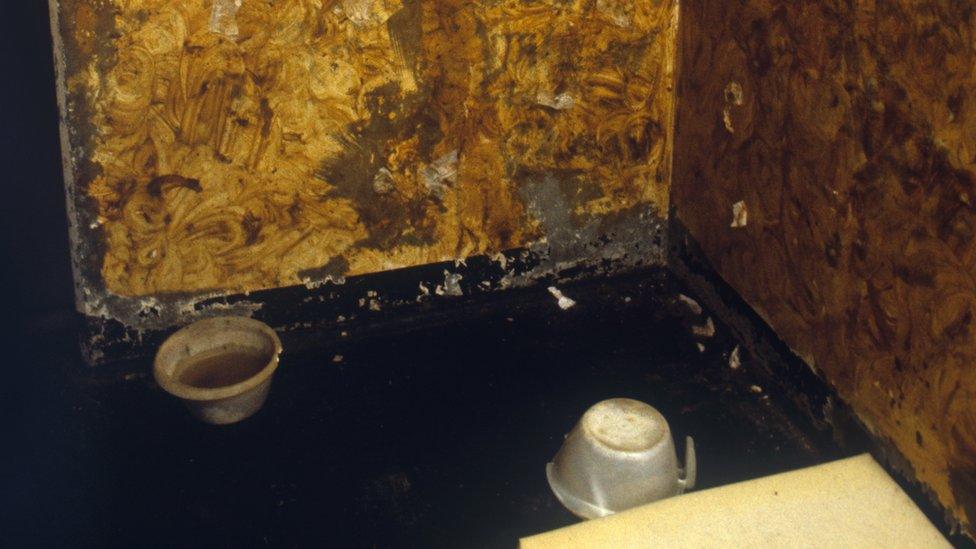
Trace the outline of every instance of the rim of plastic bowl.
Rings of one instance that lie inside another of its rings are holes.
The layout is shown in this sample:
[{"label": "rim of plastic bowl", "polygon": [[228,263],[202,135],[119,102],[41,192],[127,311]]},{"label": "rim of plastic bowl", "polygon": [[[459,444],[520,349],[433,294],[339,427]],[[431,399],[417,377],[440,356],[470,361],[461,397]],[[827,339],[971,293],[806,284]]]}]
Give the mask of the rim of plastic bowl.
[{"label": "rim of plastic bowl", "polygon": [[[153,362],[153,373],[157,384],[167,392],[182,399],[194,401],[215,401],[240,395],[255,388],[271,377],[279,365],[282,345],[277,333],[268,325],[257,320],[245,317],[214,317],[200,320],[182,328],[166,339],[159,349]],[[184,338],[192,337],[194,333],[221,323],[225,324],[232,323],[260,333],[272,344],[272,351],[268,362],[252,376],[234,384],[213,388],[200,388],[182,382],[171,372],[166,372],[161,358],[164,354],[164,350],[179,344]]]}]

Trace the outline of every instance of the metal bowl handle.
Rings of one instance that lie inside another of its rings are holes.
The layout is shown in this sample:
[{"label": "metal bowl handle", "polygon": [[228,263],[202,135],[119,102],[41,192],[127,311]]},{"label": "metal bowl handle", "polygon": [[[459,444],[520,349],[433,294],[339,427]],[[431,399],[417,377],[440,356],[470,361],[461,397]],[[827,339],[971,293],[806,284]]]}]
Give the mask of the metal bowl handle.
[{"label": "metal bowl handle", "polygon": [[686,436],[685,465],[679,473],[680,477],[678,480],[679,494],[683,493],[694,488],[696,482],[697,474],[696,454],[694,444],[692,437]]}]

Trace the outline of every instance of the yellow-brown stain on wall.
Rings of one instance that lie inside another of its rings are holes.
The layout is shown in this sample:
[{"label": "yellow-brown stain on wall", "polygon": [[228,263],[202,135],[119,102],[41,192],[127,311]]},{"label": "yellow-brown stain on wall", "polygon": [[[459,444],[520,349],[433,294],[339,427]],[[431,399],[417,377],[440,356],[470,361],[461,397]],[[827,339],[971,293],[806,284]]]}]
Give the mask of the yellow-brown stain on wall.
[{"label": "yellow-brown stain on wall", "polygon": [[[720,272],[818,372],[825,376],[874,432],[889,439],[914,468],[914,472],[970,530],[976,522],[976,114],[976,6],[966,2],[928,0],[863,2],[751,0],[729,4],[690,0],[682,6],[682,61],[673,195],[677,213]],[[748,213],[745,223],[732,223],[736,203]]]},{"label": "yellow-brown stain on wall", "polygon": [[355,275],[520,247],[546,235],[527,203],[523,186],[546,177],[558,179],[576,220],[624,215],[640,206],[654,207],[664,217],[668,198],[676,21],[674,2],[572,1],[266,0],[218,1],[218,15],[212,0],[62,0],[58,6],[66,65],[67,117],[71,146],[68,163],[97,243],[98,257],[81,258],[94,264],[104,290],[120,296],[149,296],[173,292],[244,291],[290,285],[329,275]]}]

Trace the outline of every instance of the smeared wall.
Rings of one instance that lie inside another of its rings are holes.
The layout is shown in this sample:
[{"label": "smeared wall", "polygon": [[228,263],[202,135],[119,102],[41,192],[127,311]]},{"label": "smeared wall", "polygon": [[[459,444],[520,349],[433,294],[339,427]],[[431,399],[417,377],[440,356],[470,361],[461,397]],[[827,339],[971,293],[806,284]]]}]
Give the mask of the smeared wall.
[{"label": "smeared wall", "polygon": [[121,317],[125,299],[152,298],[165,309],[169,297],[257,290],[437,262],[559,240],[564,232],[583,243],[664,215],[668,198],[676,11],[672,2],[573,1],[263,0],[52,0],[64,113],[66,166],[80,309],[87,313]]},{"label": "smeared wall", "polygon": [[830,381],[872,430],[891,441],[938,498],[970,531],[976,519],[976,206],[976,7],[967,2],[890,0],[873,2],[747,0],[736,2],[687,1],[682,6],[682,54],[673,197],[677,212],[719,271],[810,365]]}]

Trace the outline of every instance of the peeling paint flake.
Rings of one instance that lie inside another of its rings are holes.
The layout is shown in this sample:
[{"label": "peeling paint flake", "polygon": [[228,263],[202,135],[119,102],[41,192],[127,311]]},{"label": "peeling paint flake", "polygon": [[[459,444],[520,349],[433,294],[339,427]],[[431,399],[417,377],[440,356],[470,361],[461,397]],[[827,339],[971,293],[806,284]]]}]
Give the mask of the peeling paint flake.
[{"label": "peeling paint flake", "polygon": [[342,285],[346,283],[346,277],[340,276],[326,275],[325,277],[317,279],[310,277],[302,277],[300,280],[302,284],[308,289],[313,290],[330,283],[334,285]]},{"label": "peeling paint flake", "polygon": [[715,333],[715,329],[713,320],[708,316],[704,325],[700,325],[692,326],[692,330],[693,334],[697,336],[709,338],[713,337]]},{"label": "peeling paint flake", "polygon": [[456,181],[458,172],[459,154],[458,149],[442,156],[426,167],[422,169],[420,174],[421,180],[429,193],[439,198],[442,198],[448,187]]},{"label": "peeling paint flake", "polygon": [[462,275],[455,273],[451,273],[445,269],[444,274],[444,281],[443,294],[438,295],[462,296],[463,292],[460,286],[460,281],[463,279]]},{"label": "peeling paint flake", "polygon": [[688,308],[693,314],[698,315],[702,314],[703,310],[701,306],[697,301],[692,298],[688,296],[683,294],[678,294],[678,300]]},{"label": "peeling paint flake", "polygon": [[507,270],[508,260],[507,256],[503,253],[500,252],[491,257],[492,260],[498,263],[503,270]]},{"label": "peeling paint flake", "polygon": [[567,310],[571,308],[577,304],[573,299],[567,297],[557,288],[553,286],[548,287],[548,291],[557,299],[558,305],[562,310]]},{"label": "peeling paint flake", "polygon": [[732,80],[726,87],[724,91],[725,99],[725,106],[723,110],[723,122],[728,133],[734,133],[734,129],[732,119],[732,107],[736,106],[740,106],[744,103],[742,86],[738,83]]},{"label": "peeling paint flake", "polygon": [[748,220],[748,210],[745,201],[739,201],[732,205],[733,219],[730,227],[735,228],[743,228],[747,226]]},{"label": "peeling paint flake", "polygon": [[557,110],[571,110],[575,105],[575,100],[569,93],[565,92],[555,95],[549,91],[539,91],[536,96],[536,102],[540,105],[548,107]]},{"label": "peeling paint flake", "polygon": [[742,86],[738,82],[732,81],[726,86],[725,91],[726,103],[736,106],[742,106],[744,103]]},{"label": "peeling paint flake", "polygon": [[620,0],[597,0],[596,5],[598,11],[606,16],[617,26],[623,28],[630,27],[633,23],[633,19],[630,13],[626,12],[626,6],[633,5],[629,2],[624,2]]},{"label": "peeling paint flake", "polygon": [[379,0],[341,0],[342,9],[345,14],[353,24],[360,27],[380,25],[386,23],[392,14],[386,8],[383,1]]},{"label": "peeling paint flake", "polygon": [[212,32],[226,36],[230,38],[237,38],[239,31],[237,20],[237,14],[242,4],[242,0],[213,0],[210,23],[210,30]]},{"label": "peeling paint flake", "polygon": [[392,173],[386,168],[380,168],[375,175],[373,179],[372,186],[374,193],[381,195],[387,195],[396,190]]},{"label": "peeling paint flake", "polygon": [[729,365],[730,369],[734,370],[738,370],[741,366],[740,346],[736,345],[730,355],[729,360]]}]

